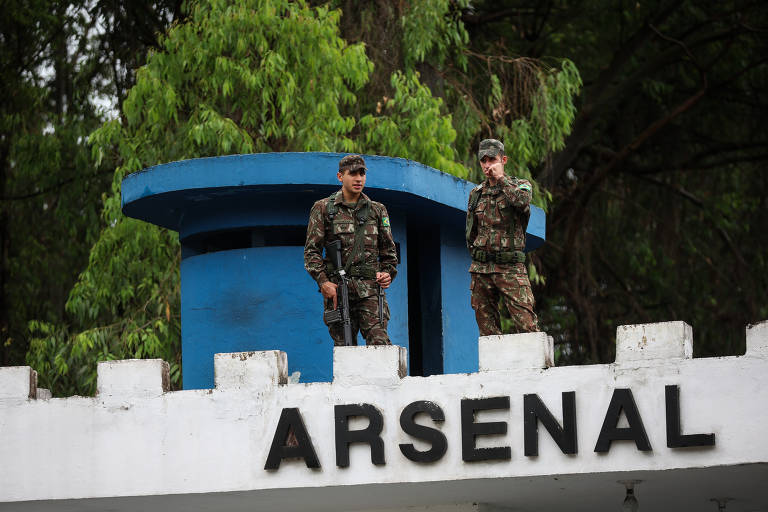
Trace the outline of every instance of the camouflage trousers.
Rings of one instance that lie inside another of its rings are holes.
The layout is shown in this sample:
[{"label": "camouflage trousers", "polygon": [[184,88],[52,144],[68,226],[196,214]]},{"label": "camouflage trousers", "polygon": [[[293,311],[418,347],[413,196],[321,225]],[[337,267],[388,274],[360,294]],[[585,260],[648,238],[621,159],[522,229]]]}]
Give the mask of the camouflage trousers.
[{"label": "camouflage trousers", "polygon": [[474,309],[479,330],[480,336],[502,334],[500,318],[499,301],[501,300],[507,309],[514,324],[513,333],[532,332],[539,331],[537,315],[534,310],[535,302],[529,280],[526,274],[508,272],[498,273],[473,273],[471,275],[471,304]]},{"label": "camouflage trousers", "polygon": [[[350,314],[353,339],[357,341],[357,333],[360,332],[368,345],[391,345],[387,332],[387,326],[390,314],[386,298],[384,300],[384,322],[380,322],[378,310],[378,295],[374,295],[362,298],[350,296]],[[334,339],[334,346],[345,346],[343,323],[339,322],[334,324],[327,324],[330,336]],[[332,309],[332,301],[326,301],[326,309]]]}]

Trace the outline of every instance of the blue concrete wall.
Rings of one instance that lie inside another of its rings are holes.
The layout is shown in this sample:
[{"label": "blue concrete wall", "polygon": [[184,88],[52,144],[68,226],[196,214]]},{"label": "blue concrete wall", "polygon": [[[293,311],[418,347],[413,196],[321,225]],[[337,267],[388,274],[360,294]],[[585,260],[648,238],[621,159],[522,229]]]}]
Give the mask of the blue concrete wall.
[{"label": "blue concrete wall", "polygon": [[182,334],[183,388],[188,389],[213,388],[213,357],[215,353],[274,349],[279,347],[289,353],[290,372],[300,369],[304,380],[327,380],[327,368],[331,366],[331,342],[318,313],[321,306],[314,282],[303,269],[303,247],[266,247],[214,252],[186,258],[181,262],[182,285]]},{"label": "blue concrete wall", "polygon": [[[183,389],[202,389],[214,387],[213,358],[214,353],[280,349],[288,354],[289,372],[300,371],[301,382],[332,381],[332,341],[322,320],[322,299],[315,282],[303,268],[303,246],[247,248],[215,252],[186,257],[181,264],[182,298],[182,337]],[[387,293],[392,319],[388,329],[393,343],[408,348],[407,265],[399,265],[398,275]],[[404,223],[397,222],[402,216],[392,215],[393,236],[401,245],[403,253],[407,252]],[[302,218],[285,220],[306,224],[308,219],[308,209]]]},{"label": "blue concrete wall", "polygon": [[[407,255],[408,249],[406,233],[406,220],[404,215],[400,212],[389,211],[393,237],[400,246],[400,261],[397,275],[386,293],[391,316],[388,327],[388,332],[391,342],[409,349],[408,320],[408,262]],[[329,375],[332,375],[332,368],[329,368]],[[361,338],[359,344],[364,343]]]},{"label": "blue concrete wall", "polygon": [[447,224],[441,227],[441,243],[440,250],[442,269],[441,279],[442,295],[442,313],[444,360],[444,373],[458,373],[475,372],[478,368],[478,354],[477,341],[479,333],[470,301],[470,275],[468,271],[471,261],[465,242],[464,233]]}]

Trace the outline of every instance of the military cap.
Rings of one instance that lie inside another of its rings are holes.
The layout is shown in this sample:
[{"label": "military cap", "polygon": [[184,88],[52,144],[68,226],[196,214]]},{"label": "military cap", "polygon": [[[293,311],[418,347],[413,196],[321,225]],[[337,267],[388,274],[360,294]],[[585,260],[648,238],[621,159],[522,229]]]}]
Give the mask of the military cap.
[{"label": "military cap", "polygon": [[366,165],[362,155],[352,154],[343,157],[339,162],[339,172],[342,172],[355,169],[366,169]]},{"label": "military cap", "polygon": [[485,139],[480,142],[478,152],[478,159],[482,159],[484,156],[493,157],[501,153],[502,155],[504,152],[504,147],[503,143],[498,140],[494,139]]}]

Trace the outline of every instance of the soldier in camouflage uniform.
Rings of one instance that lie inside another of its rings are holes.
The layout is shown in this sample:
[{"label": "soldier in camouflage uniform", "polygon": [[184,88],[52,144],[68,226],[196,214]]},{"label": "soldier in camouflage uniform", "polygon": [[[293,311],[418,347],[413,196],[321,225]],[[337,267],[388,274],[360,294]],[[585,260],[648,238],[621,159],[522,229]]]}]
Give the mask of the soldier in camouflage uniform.
[{"label": "soldier in camouflage uniform", "polygon": [[534,299],[524,262],[525,232],[530,214],[531,186],[529,181],[507,176],[503,170],[507,160],[502,142],[494,139],[484,139],[479,146],[478,155],[486,180],[471,191],[467,215],[466,236],[467,245],[472,257],[472,262],[469,271],[471,275],[471,304],[475,312],[480,335],[501,334],[499,303],[501,298],[513,321],[515,332],[532,332],[539,331]]},{"label": "soldier in camouflage uniform", "polygon": [[[366,181],[366,168],[364,160],[360,155],[347,155],[340,160],[337,176],[342,185],[341,190],[324,199],[315,202],[311,209],[304,252],[305,268],[317,283],[324,298],[326,309],[336,309],[340,294],[337,290],[340,280],[336,270],[328,258],[323,259],[323,248],[328,243],[340,238],[342,249],[342,261],[349,277],[349,301],[353,337],[357,338],[358,329],[368,345],[391,345],[387,332],[387,323],[389,319],[389,309],[385,299],[384,306],[384,321],[380,322],[378,311],[378,287],[388,288],[396,274],[397,256],[387,211],[383,204],[370,200],[362,191]],[[329,332],[336,346],[344,346],[343,324],[328,324]],[[356,229],[364,229],[364,244],[355,244]]]}]

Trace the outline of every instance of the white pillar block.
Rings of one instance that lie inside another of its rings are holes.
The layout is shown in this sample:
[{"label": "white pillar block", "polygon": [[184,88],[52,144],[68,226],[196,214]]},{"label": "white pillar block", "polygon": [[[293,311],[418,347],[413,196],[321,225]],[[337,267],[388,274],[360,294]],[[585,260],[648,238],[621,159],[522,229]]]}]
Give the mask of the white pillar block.
[{"label": "white pillar block", "polygon": [[219,353],[214,355],[214,363],[215,385],[216,389],[257,389],[286,384],[288,380],[288,372],[287,355],[284,351],[272,350],[230,353]]},{"label": "white pillar block", "polygon": [[43,388],[37,388],[36,391],[36,398],[39,400],[47,400],[52,398],[52,393],[49,389]]},{"label": "white pillar block", "polygon": [[539,368],[545,368],[553,366],[554,359],[552,338],[544,332],[534,332],[517,334],[481,336],[478,341],[479,363],[479,371],[485,371]]},{"label": "white pillar block", "polygon": [[373,384],[382,385],[394,385],[399,383],[401,378],[407,374],[407,350],[403,347],[396,345],[374,345],[364,346],[350,346],[334,347],[333,368],[333,382],[348,385]]},{"label": "white pillar block", "polygon": [[616,363],[658,359],[691,359],[693,354],[692,327],[686,323],[679,321],[619,326],[617,330],[616,343]]},{"label": "white pillar block", "polygon": [[98,363],[97,370],[97,395],[103,397],[129,398],[134,397],[150,397],[160,395],[170,390],[169,364],[161,359],[131,359],[129,360],[103,361]]},{"label": "white pillar block", "polygon": [[747,326],[746,331],[746,355],[761,357],[768,357],[768,320],[756,324]]},{"label": "white pillar block", "polygon": [[5,399],[25,399],[36,398],[37,382],[37,372],[28,366],[12,366],[10,367],[0,367],[0,400]]}]

